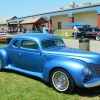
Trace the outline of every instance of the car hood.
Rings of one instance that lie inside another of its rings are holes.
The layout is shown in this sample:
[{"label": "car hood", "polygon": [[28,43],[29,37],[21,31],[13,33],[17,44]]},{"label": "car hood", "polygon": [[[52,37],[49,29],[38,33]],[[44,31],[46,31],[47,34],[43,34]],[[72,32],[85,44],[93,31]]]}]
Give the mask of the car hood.
[{"label": "car hood", "polygon": [[89,63],[93,63],[100,64],[100,54],[93,52],[82,50],[78,49],[68,48],[62,47],[64,48],[52,48],[44,50],[45,58],[48,60],[55,59],[59,57],[63,57],[72,58],[84,61]]}]

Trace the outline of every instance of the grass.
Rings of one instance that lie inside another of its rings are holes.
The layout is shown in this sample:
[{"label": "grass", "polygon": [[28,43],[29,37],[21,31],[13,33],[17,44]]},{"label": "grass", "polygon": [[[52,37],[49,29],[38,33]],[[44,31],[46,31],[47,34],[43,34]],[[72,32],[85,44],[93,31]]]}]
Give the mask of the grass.
[{"label": "grass", "polygon": [[63,38],[66,39],[73,39],[73,35],[72,37],[73,30],[67,29],[65,30],[56,30],[55,29],[54,34],[58,35]]},{"label": "grass", "polygon": [[[0,73],[0,100],[86,100],[84,99],[89,100],[100,100],[99,94],[100,92],[99,93],[92,90],[91,92],[89,89],[77,88],[76,89],[74,92],[75,93],[70,94],[66,94],[58,93],[57,92],[53,90],[53,88],[41,80],[35,77],[33,77],[26,75],[18,73],[17,73],[10,71],[5,71]],[[99,89],[100,91],[100,88]]]},{"label": "grass", "polygon": [[[24,74],[13,72],[15,71],[2,71],[4,72],[0,72],[0,100],[100,100],[100,87],[90,89],[80,88],[77,87],[73,93],[71,94],[64,94],[56,92],[51,86],[40,79],[35,77],[29,76]],[[0,44],[0,46],[6,45],[4,44]],[[60,35],[60,32],[59,33]]]}]

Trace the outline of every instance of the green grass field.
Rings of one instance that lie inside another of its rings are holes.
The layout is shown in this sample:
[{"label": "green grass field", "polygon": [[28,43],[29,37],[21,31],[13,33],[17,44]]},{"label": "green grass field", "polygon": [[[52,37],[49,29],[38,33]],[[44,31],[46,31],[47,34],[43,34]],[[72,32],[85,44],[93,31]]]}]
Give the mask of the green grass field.
[{"label": "green grass field", "polygon": [[66,30],[56,30],[55,29],[54,34],[58,35],[63,38],[66,39],[73,39],[73,35],[72,37],[73,30],[68,29]]}]

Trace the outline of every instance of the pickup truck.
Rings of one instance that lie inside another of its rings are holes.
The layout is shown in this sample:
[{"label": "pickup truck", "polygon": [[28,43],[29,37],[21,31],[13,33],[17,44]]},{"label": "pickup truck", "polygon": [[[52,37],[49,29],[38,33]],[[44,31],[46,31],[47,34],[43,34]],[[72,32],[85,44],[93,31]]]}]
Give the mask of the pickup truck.
[{"label": "pickup truck", "polygon": [[79,34],[78,32],[78,37],[84,36],[85,37],[90,37],[88,38],[92,37],[97,40],[100,40],[100,29],[98,28],[91,27],[87,28],[79,28],[77,29],[81,32]]}]

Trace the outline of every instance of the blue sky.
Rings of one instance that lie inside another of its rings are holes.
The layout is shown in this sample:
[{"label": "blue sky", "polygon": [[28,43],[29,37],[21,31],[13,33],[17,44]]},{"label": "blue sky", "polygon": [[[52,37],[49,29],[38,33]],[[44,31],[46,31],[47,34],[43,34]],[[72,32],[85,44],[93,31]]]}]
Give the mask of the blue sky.
[{"label": "blue sky", "polygon": [[100,2],[99,0],[73,0],[75,1],[71,0],[0,0],[0,10],[1,8],[0,14],[0,18],[12,16],[22,17],[31,15],[41,13],[50,11],[60,9],[61,7],[65,8],[69,8],[69,6],[71,2],[75,2],[76,5],[82,5],[83,3],[92,2],[90,3]]}]

